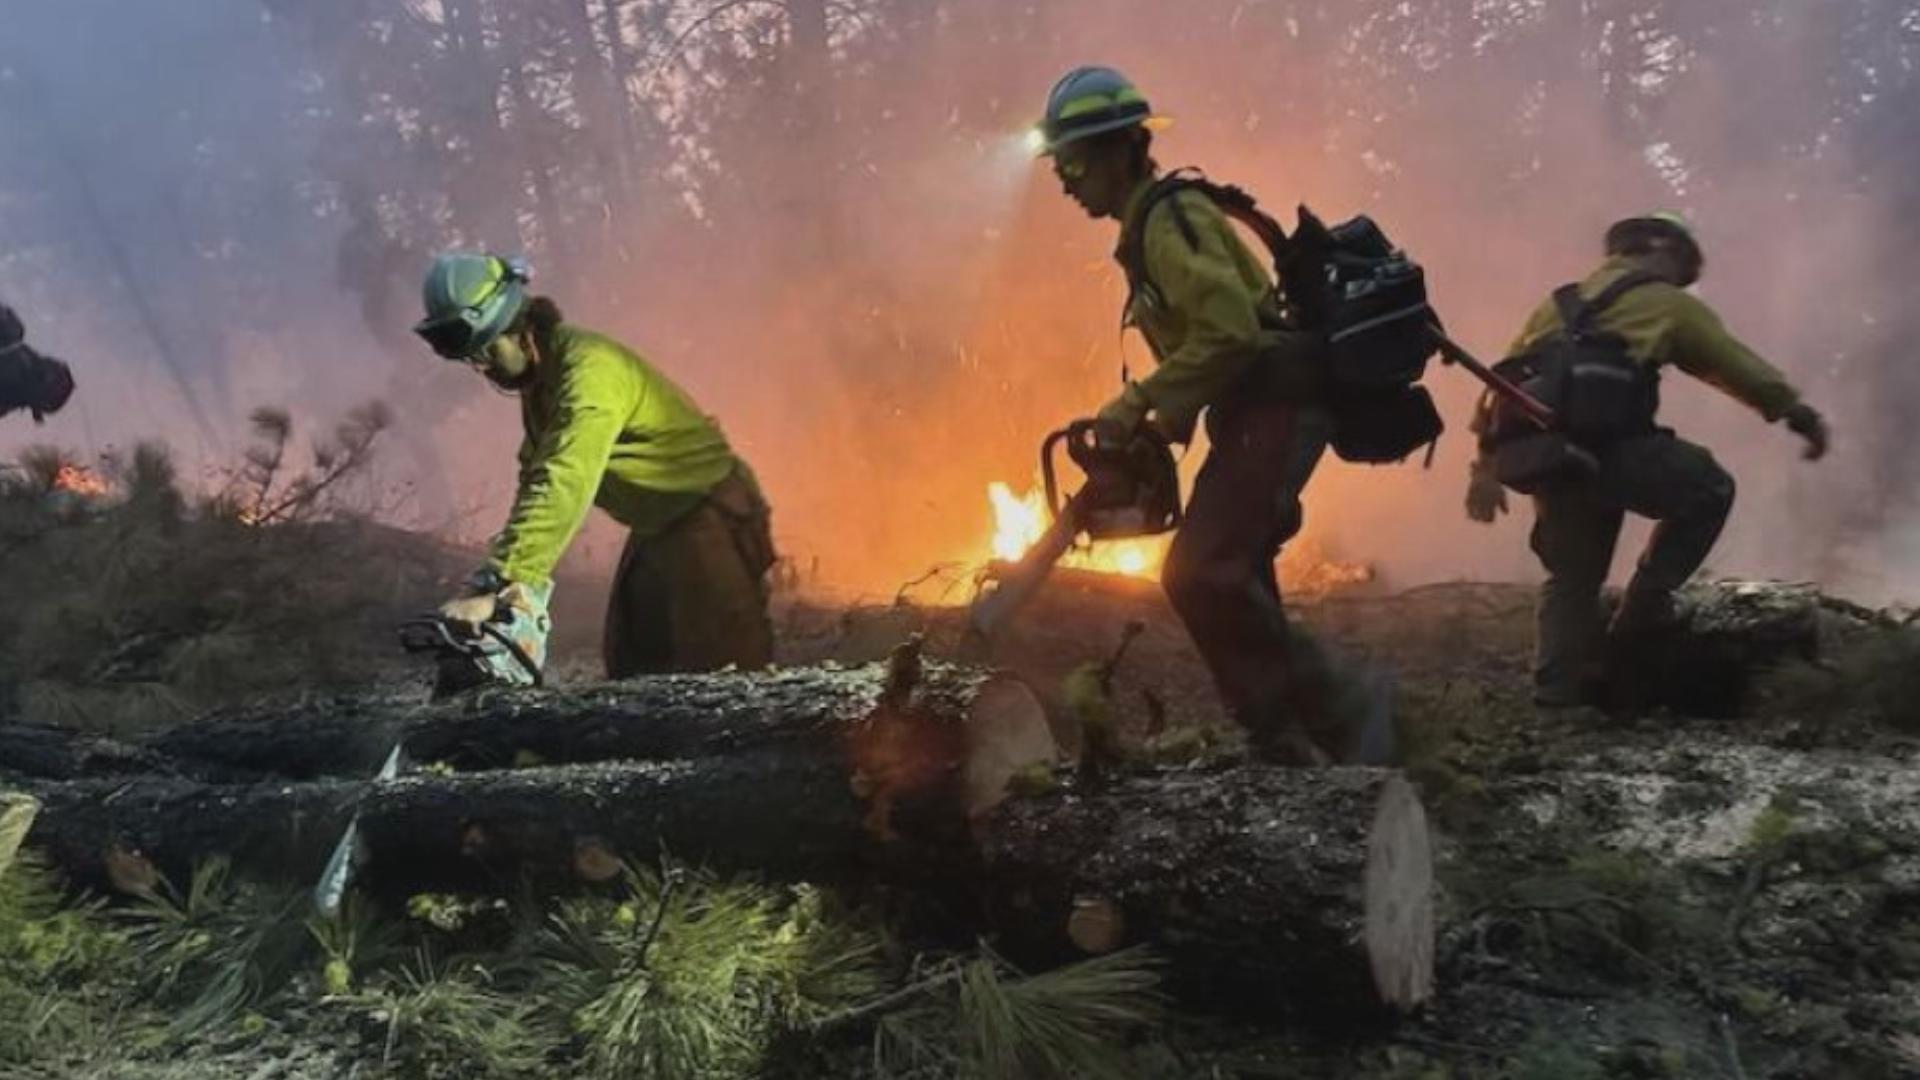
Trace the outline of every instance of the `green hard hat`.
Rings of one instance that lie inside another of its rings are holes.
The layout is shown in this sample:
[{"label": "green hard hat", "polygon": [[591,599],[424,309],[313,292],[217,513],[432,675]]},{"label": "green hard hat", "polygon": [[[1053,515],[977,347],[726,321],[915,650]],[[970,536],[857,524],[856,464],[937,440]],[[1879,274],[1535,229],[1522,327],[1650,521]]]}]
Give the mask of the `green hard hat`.
[{"label": "green hard hat", "polygon": [[1100,66],[1084,66],[1074,69],[1058,80],[1048,95],[1044,116],[1037,129],[1041,152],[1049,155],[1063,146],[1093,136],[1133,126],[1162,127],[1166,121],[1154,115],[1146,98],[1134,84],[1116,69]]},{"label": "green hard hat", "polygon": [[1607,231],[1605,242],[1610,252],[1620,246],[1623,239],[1631,234],[1663,236],[1692,249],[1697,253],[1699,249],[1698,241],[1691,226],[1684,216],[1673,210],[1657,210],[1614,222]]},{"label": "green hard hat", "polygon": [[436,257],[423,282],[424,318],[412,328],[442,357],[462,360],[480,351],[506,331],[525,308],[530,271],[524,260],[483,253],[447,252]]}]

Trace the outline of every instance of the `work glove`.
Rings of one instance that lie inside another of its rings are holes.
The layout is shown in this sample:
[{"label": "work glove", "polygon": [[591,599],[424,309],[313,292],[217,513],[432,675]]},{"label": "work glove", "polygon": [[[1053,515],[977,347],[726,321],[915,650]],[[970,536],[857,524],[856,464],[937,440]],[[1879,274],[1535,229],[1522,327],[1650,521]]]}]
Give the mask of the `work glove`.
[{"label": "work glove", "polygon": [[454,626],[477,636],[482,625],[493,620],[501,599],[494,592],[463,596],[443,603],[438,610],[440,617]]},{"label": "work glove", "polygon": [[1500,514],[1507,513],[1509,509],[1505,489],[1494,476],[1490,464],[1477,459],[1470,468],[1470,481],[1465,500],[1466,511],[1470,519],[1482,523],[1493,523]]},{"label": "work glove", "polygon": [[1136,384],[1129,382],[1121,394],[1101,408],[1095,418],[1095,437],[1100,444],[1110,446],[1124,446],[1129,442],[1145,418],[1150,406]]},{"label": "work glove", "polygon": [[1803,451],[1803,458],[1810,461],[1818,460],[1824,456],[1829,446],[1829,430],[1823,417],[1811,406],[1803,402],[1794,405],[1783,414],[1783,420],[1788,428],[1803,439],[1807,444]]}]

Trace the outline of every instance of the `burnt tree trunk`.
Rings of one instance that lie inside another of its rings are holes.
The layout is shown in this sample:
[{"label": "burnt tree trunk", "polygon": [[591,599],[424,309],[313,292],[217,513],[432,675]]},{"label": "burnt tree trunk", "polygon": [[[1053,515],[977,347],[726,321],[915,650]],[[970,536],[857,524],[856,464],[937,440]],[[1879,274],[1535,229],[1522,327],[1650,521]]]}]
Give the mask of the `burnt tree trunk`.
[{"label": "burnt tree trunk", "polygon": [[103,736],[96,736],[60,727],[26,724],[0,724],[0,775],[24,782],[39,780],[69,780],[120,775],[170,775],[175,771],[173,763],[161,754]]},{"label": "burnt tree trunk", "polygon": [[1657,632],[1658,638],[1647,651],[1652,669],[1646,675],[1653,702],[1686,714],[1729,718],[1744,713],[1760,680],[1785,664],[1817,662],[1837,652],[1850,638],[1894,629],[1893,617],[1822,594],[1814,585],[1763,581],[1719,581],[1690,585],[1677,595],[1674,625]]},{"label": "burnt tree trunk", "polygon": [[[977,769],[987,768],[1001,750],[1021,760],[1004,765],[1015,770],[1053,750],[1045,719],[1031,693],[1020,682],[981,670],[920,661],[917,649],[902,647],[889,661],[850,668],[824,666],[771,672],[665,676],[563,690],[492,692],[429,706],[397,698],[344,698],[223,713],[172,729],[145,744],[146,749],[203,775],[238,779],[356,777],[372,773],[397,741],[403,743],[407,760],[474,770],[526,765],[725,756],[771,746],[840,746],[871,771],[881,765],[864,759],[893,753],[908,733]],[[984,773],[976,779],[983,790],[996,782]]]},{"label": "burnt tree trunk", "polygon": [[[271,872],[314,873],[356,806],[378,875],[448,884],[508,868],[539,872],[612,857],[650,859],[663,847],[683,857],[735,867],[835,873],[847,859],[877,844],[906,853],[923,846],[936,860],[970,844],[966,825],[1003,798],[1012,777],[1053,764],[1058,754],[1041,707],[1022,683],[976,670],[921,664],[916,650],[904,648],[887,664],[870,667],[638,680],[589,690],[501,694],[429,709],[369,700],[312,705],[291,716],[229,715],[168,733],[154,744],[187,775],[34,785],[50,807],[35,836],[79,877],[99,880],[110,854],[137,855],[173,875],[216,853]],[[437,768],[382,784],[362,780],[397,739],[410,760]],[[282,759],[305,766],[268,779],[261,775]]]},{"label": "burnt tree trunk", "polygon": [[996,918],[1035,950],[1102,952],[1136,941],[1149,941],[1171,960],[1183,994],[1267,1014],[1285,1007],[1352,1017],[1378,1007],[1413,1008],[1430,996],[1433,974],[1432,862],[1425,813],[1411,786],[1397,771],[1359,768],[1303,770],[1248,765],[1216,771],[1182,770],[1118,778],[1110,784],[1003,803],[982,823],[982,859],[1009,908]]},{"label": "burnt tree trunk", "polygon": [[[317,880],[332,848],[356,812],[366,860],[361,880],[382,891],[506,889],[524,877],[545,886],[604,880],[618,873],[620,859],[646,863],[662,853],[725,870],[843,880],[885,843],[845,768],[829,754],[806,754],[791,748],[729,758],[660,762],[554,766],[454,775],[420,774],[385,782],[340,780],[214,786],[185,780],[95,780],[35,788],[43,807],[30,839],[77,881],[123,890],[157,872],[181,884],[195,863],[221,855],[251,875],[306,882]],[[928,851],[951,851],[965,833],[964,816],[954,812],[941,836],[930,823],[913,837]]]},{"label": "burnt tree trunk", "polygon": [[311,882],[347,821],[357,811],[366,858],[361,880],[378,891],[401,895],[425,889],[508,891],[527,881],[544,888],[604,881],[662,853],[724,871],[827,882],[888,881],[931,899],[947,919],[977,920],[1026,953],[1059,955],[1149,941],[1170,961],[1174,988],[1191,1000],[1271,1011],[1329,1009],[1344,1020],[1425,1001],[1432,981],[1431,863],[1424,813],[1404,778],[1386,769],[1295,770],[1261,766],[1135,774],[1101,786],[1010,798],[971,821],[949,790],[896,801],[883,819],[835,754],[807,751],[797,744],[723,758],[571,765],[372,781],[207,785],[181,780],[96,780],[45,786],[31,840],[76,878],[132,892],[151,887],[157,872],[181,882],[193,862],[218,853],[253,873]]}]

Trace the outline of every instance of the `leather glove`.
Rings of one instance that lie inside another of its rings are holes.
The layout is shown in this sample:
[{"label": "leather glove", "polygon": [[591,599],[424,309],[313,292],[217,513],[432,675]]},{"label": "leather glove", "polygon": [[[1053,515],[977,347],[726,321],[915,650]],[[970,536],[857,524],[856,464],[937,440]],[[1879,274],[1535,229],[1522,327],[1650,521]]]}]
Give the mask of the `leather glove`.
[{"label": "leather glove", "polygon": [[1465,500],[1466,511],[1469,518],[1479,523],[1493,523],[1499,515],[1509,511],[1505,488],[1493,475],[1490,466],[1476,459],[1471,468],[1471,477]]},{"label": "leather glove", "polygon": [[448,622],[473,634],[477,635],[481,626],[493,619],[500,601],[499,597],[491,592],[460,597],[443,603],[438,610],[441,617]]},{"label": "leather glove", "polygon": [[1829,446],[1830,434],[1826,423],[1820,413],[1811,406],[1803,402],[1794,405],[1784,413],[1782,418],[1789,429],[1806,441],[1802,456],[1809,461],[1818,460],[1824,456]]}]

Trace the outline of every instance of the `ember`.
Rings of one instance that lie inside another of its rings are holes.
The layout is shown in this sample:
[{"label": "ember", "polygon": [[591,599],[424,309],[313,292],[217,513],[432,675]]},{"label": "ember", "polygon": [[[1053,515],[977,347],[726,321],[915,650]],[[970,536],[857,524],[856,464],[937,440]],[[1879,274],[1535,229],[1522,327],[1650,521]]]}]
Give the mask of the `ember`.
[{"label": "ember", "polygon": [[51,490],[91,498],[100,498],[111,494],[111,487],[107,479],[94,470],[82,465],[67,463],[60,466],[54,475],[51,484]]},{"label": "ember", "polygon": [[1295,540],[1284,548],[1277,565],[1284,591],[1297,597],[1317,599],[1339,592],[1348,591],[1374,582],[1377,577],[1376,567],[1369,563],[1344,562],[1331,558],[1323,546],[1311,539]]}]

